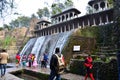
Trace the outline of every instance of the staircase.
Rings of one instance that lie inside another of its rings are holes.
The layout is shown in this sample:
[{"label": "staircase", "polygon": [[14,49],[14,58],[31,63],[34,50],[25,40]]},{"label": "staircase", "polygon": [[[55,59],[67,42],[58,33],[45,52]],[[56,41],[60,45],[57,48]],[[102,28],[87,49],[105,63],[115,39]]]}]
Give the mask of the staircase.
[{"label": "staircase", "polygon": [[112,45],[108,45],[110,46],[99,46],[98,48],[98,52],[97,50],[96,54],[101,55],[111,56],[116,55],[116,50],[114,46]]}]

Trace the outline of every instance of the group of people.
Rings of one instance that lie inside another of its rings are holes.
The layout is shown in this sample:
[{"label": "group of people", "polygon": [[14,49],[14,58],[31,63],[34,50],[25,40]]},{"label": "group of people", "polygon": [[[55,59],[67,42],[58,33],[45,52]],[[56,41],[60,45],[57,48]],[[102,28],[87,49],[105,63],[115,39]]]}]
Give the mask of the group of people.
[{"label": "group of people", "polygon": [[[24,67],[29,66],[27,67],[32,67],[37,66],[37,62],[35,56],[35,54],[29,54],[28,57],[25,55],[22,56],[22,59],[21,57],[18,53],[16,56],[16,66],[19,67],[17,66],[22,65]],[[21,61],[20,62],[20,60],[21,60]]]},{"label": "group of people", "polygon": [[3,78],[5,76],[7,63],[9,58],[9,56],[5,49],[0,49],[0,66],[1,74],[1,78]]},{"label": "group of people", "polygon": [[[61,74],[64,72],[65,66],[64,56],[60,53],[60,49],[58,48],[55,49],[55,54],[52,55],[50,61],[50,68],[51,72],[50,73],[49,80],[54,80],[54,78],[57,78],[55,80],[61,80]],[[91,56],[89,55],[88,55],[85,60],[84,65],[86,68],[86,72],[87,70],[84,80],[86,80],[88,76],[92,79],[90,80],[95,80],[93,76],[92,70],[93,66],[92,61],[93,61]],[[44,53],[43,56],[40,57],[41,64],[41,68],[46,68],[47,67],[48,59],[48,54],[46,53]],[[30,67],[34,65],[35,59],[35,54],[30,54],[28,57],[28,66]],[[26,66],[26,59],[27,61],[26,57],[27,58],[25,54],[22,59],[22,62],[23,66]],[[20,57],[18,54],[16,57],[16,61],[19,65],[20,61]],[[3,75],[3,72],[2,73]]]},{"label": "group of people", "polygon": [[[64,57],[62,55],[61,53],[60,55],[60,51],[58,47],[57,49],[56,47],[55,54],[52,55],[50,62],[50,68],[51,70],[49,80],[54,80],[55,77],[57,78],[55,80],[61,80],[61,75],[60,77],[61,71],[59,68],[60,68],[59,66],[60,62],[59,64],[59,58],[57,57],[61,57],[59,56],[63,57],[63,58],[61,58],[63,61],[63,68],[65,68],[65,66]],[[88,76],[92,79],[90,80],[95,80],[93,76],[92,67],[93,69],[93,62],[92,64],[93,60],[90,54],[89,53],[84,62],[84,64],[85,68],[86,66],[86,74],[84,80],[85,80],[89,77]],[[63,74],[63,71],[62,72]]]}]

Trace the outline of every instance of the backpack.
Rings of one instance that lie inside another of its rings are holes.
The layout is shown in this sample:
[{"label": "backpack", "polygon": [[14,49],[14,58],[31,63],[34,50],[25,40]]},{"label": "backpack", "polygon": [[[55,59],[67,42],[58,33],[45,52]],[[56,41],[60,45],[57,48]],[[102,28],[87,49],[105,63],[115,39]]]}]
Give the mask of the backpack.
[{"label": "backpack", "polygon": [[62,74],[64,72],[65,66],[64,58],[62,54],[60,55],[62,56],[58,56],[57,54],[54,55],[57,57],[58,61],[58,74]]}]

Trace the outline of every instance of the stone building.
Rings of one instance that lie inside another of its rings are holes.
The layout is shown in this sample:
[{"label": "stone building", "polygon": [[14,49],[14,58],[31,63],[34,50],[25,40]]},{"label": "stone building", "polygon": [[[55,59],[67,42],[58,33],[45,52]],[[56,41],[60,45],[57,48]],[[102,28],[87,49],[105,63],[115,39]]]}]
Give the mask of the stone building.
[{"label": "stone building", "polygon": [[36,37],[48,35],[59,33],[66,32],[66,31],[70,31],[77,28],[83,28],[93,26],[97,26],[95,25],[99,26],[102,25],[109,24],[113,23],[113,12],[114,8],[110,7],[107,0],[92,0],[87,3],[91,6],[91,7],[93,11],[93,13],[92,14],[88,14],[83,16],[79,16],[79,15],[81,12],[77,9],[73,7],[62,12],[55,15],[51,16],[51,22],[50,22],[46,20],[42,20],[37,23],[34,29],[35,38]]}]

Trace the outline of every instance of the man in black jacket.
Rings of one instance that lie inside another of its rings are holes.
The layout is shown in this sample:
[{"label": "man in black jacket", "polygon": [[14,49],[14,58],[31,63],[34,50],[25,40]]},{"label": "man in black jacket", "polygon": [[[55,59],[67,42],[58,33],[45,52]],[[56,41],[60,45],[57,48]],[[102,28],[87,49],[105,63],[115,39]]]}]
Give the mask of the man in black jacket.
[{"label": "man in black jacket", "polygon": [[61,80],[61,77],[59,73],[58,74],[59,68],[59,64],[58,59],[56,55],[61,56],[63,54],[60,54],[60,52],[59,48],[56,48],[55,52],[56,53],[52,55],[50,62],[50,68],[51,70],[49,80],[53,80],[56,76],[56,79],[54,80]]}]

